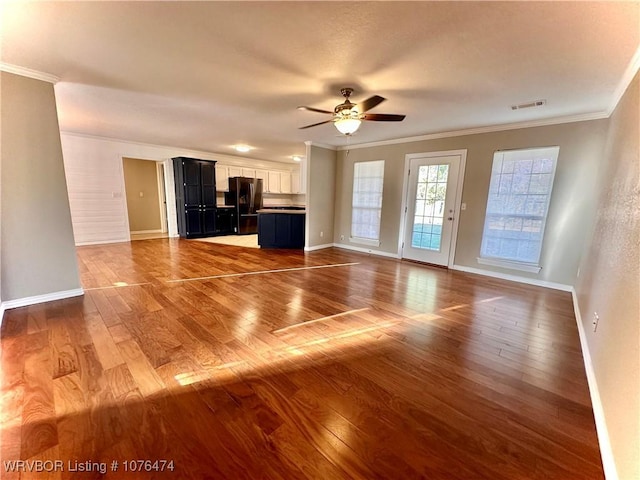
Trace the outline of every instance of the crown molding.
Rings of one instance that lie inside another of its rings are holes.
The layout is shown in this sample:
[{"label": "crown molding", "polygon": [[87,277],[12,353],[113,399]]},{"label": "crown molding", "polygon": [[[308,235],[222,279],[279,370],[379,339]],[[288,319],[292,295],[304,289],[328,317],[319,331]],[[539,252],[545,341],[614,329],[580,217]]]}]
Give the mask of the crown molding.
[{"label": "crown molding", "polygon": [[610,117],[608,112],[602,111],[590,113],[560,117],[508,124],[503,124],[467,129],[443,132],[438,133],[373,142],[337,147],[337,151],[343,151],[355,149],[389,145],[407,143],[445,138],[478,134],[504,131],[527,128],[554,125],[584,121],[603,119]]},{"label": "crown molding", "polygon": [[59,82],[60,78],[51,74],[34,70],[28,68],[15,65],[3,62],[0,62],[0,71],[1,71],[18,75],[55,84]]},{"label": "crown molding", "polygon": [[335,151],[340,149],[340,147],[335,146],[321,143],[309,140],[308,140],[303,143],[308,147],[313,146],[319,147]]},{"label": "crown molding", "polygon": [[640,45],[639,45],[620,81],[614,93],[610,108],[608,111],[608,116],[610,116],[616,108],[633,79],[640,68]]}]

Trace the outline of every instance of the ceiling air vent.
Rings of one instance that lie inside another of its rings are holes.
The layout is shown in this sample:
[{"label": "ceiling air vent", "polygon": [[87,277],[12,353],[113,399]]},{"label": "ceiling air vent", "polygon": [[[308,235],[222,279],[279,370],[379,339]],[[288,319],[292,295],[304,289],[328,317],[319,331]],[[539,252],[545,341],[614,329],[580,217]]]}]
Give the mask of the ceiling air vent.
[{"label": "ceiling air vent", "polygon": [[517,105],[512,105],[511,108],[513,110],[517,110],[542,106],[546,104],[546,100],[537,100],[539,101],[527,102],[529,103],[524,103]]}]

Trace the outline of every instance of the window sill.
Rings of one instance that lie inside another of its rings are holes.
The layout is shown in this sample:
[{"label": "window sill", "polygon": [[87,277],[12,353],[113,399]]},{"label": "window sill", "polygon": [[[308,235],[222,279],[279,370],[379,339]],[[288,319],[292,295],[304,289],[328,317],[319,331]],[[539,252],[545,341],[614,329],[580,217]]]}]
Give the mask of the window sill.
[{"label": "window sill", "polygon": [[351,243],[364,245],[378,247],[380,246],[380,242],[379,240],[375,240],[363,238],[355,237],[350,237],[349,240]]},{"label": "window sill", "polygon": [[514,261],[505,260],[493,258],[486,258],[478,257],[476,261],[480,264],[492,266],[500,267],[513,270],[517,270],[532,273],[539,273],[541,269],[539,265],[531,263],[527,263]]}]

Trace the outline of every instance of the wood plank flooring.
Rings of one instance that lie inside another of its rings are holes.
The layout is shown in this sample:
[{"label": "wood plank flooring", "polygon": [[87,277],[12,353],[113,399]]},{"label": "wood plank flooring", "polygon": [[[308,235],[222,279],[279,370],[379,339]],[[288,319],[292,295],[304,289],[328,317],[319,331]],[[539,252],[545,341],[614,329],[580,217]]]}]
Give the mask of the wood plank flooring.
[{"label": "wood plank flooring", "polygon": [[[1,333],[0,450],[2,479],[96,479],[100,478],[261,479],[598,479],[604,477],[570,294],[335,249],[312,252],[246,249],[170,238],[77,248],[85,296],[6,311]],[[65,469],[48,472],[7,472],[7,460],[61,460]],[[175,471],[138,472],[124,471],[123,460],[173,460]],[[108,473],[68,471],[77,462],[107,462]],[[110,471],[113,460],[119,461],[118,471]]]}]

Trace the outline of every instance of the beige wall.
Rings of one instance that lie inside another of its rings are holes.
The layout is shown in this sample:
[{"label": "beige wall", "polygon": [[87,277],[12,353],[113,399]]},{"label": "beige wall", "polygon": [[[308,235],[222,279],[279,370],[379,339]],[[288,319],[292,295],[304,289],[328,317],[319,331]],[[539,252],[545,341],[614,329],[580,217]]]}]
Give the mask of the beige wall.
[{"label": "beige wall", "polygon": [[158,187],[157,162],[130,158],[123,158],[123,167],[128,215],[130,232],[157,231],[162,230]]},{"label": "beige wall", "polygon": [[[335,242],[349,245],[353,167],[354,161],[385,160],[384,196],[381,217],[381,246],[370,249],[397,255],[399,230],[402,222],[401,209],[406,154],[467,149],[467,155],[462,202],[466,203],[467,209],[461,212],[454,264],[468,267],[493,271],[572,286],[576,276],[582,245],[589,226],[582,219],[589,215],[595,201],[590,193],[595,186],[597,165],[601,161],[608,120],[599,120],[550,126],[512,130],[365,148],[352,148],[349,153],[342,151],[338,153],[336,191]],[[551,146],[561,146],[541,259],[542,269],[539,274],[526,273],[478,264],[487,198],[493,155],[496,150]],[[346,240],[339,240],[342,234]]]},{"label": "beige wall", "polygon": [[335,192],[336,160],[336,152],[331,150],[311,145],[307,161],[307,182],[306,247],[311,247],[333,243],[334,231]]},{"label": "beige wall", "polygon": [[8,301],[78,289],[80,285],[65,178],[53,84],[2,72],[0,99],[2,107],[1,186],[1,250],[2,301]]},{"label": "beige wall", "polygon": [[[579,309],[602,405],[619,479],[640,479],[640,231],[640,155],[639,150],[640,122],[640,81],[637,75],[611,117],[605,152],[598,171],[600,181],[593,193],[596,199],[594,228],[588,237],[576,286]],[[594,311],[600,316],[597,331],[593,332]]]}]

